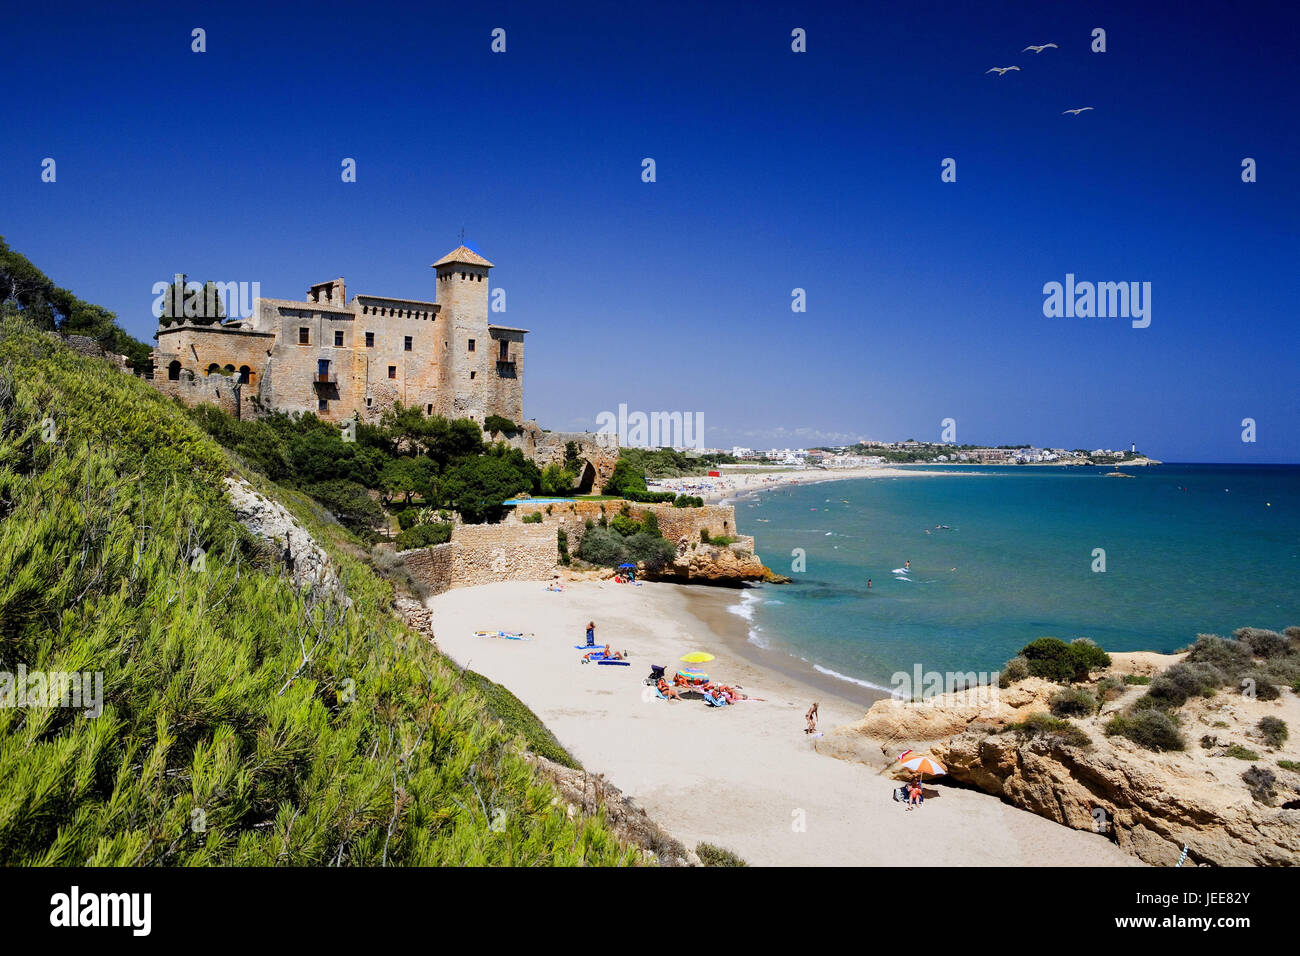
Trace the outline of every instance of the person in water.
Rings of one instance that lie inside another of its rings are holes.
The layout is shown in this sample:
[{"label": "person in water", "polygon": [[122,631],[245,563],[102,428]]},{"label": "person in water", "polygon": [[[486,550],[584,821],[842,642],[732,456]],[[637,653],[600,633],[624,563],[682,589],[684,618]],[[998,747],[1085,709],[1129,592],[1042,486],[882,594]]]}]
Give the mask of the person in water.
[{"label": "person in water", "polygon": [[872,580],[869,578],[867,582],[867,586],[869,589],[872,588]]},{"label": "person in water", "polygon": [[905,568],[909,570],[910,570],[910,560],[906,560],[908,561],[905,561]]}]

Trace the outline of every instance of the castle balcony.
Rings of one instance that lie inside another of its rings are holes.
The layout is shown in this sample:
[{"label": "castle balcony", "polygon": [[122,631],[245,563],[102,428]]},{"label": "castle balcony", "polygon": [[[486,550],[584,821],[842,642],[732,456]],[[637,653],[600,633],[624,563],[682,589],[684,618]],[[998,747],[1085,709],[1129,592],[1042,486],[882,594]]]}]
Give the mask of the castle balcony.
[{"label": "castle balcony", "polygon": [[337,387],[338,383],[338,374],[333,370],[328,372],[317,372],[313,378],[313,384],[318,387]]}]

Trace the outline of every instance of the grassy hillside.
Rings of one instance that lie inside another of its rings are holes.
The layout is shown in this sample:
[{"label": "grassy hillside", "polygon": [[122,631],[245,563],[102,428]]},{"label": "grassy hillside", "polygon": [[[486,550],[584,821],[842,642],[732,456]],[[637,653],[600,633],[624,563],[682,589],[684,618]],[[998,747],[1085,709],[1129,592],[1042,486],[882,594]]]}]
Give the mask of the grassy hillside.
[{"label": "grassy hillside", "polygon": [[[184,413],[141,381],[74,353],[12,314],[0,315],[0,671],[102,671],[104,707],[99,717],[59,707],[0,707],[0,863],[14,865],[261,865],[618,864],[634,860],[600,819],[570,821],[518,753],[519,741],[495,721],[449,663],[390,615],[391,589],[343,546],[342,530],[318,520],[295,494],[282,498],[332,555],[352,607],[315,601],[294,590],[232,517],[221,486],[233,463]],[[191,566],[196,546],[207,553],[202,571]]]}]

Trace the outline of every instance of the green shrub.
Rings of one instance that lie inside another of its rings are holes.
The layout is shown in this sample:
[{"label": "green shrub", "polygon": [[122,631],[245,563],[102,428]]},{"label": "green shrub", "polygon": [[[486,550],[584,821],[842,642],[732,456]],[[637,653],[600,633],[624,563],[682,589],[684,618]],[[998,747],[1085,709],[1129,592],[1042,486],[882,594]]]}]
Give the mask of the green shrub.
[{"label": "green shrub", "polygon": [[577,554],[582,560],[594,565],[606,567],[615,566],[628,560],[628,552],[624,537],[614,531],[599,526],[588,529],[581,539]]},{"label": "green shrub", "polygon": [[1139,702],[1140,707],[1175,708],[1182,706],[1189,698],[1210,696],[1227,681],[1226,676],[1212,664],[1180,662],[1169,667],[1151,682],[1148,692]]},{"label": "green shrub", "polygon": [[571,558],[569,550],[567,532],[563,527],[557,530],[557,546],[561,564],[568,567],[571,563]]},{"label": "green shrub", "polygon": [[1125,681],[1119,677],[1111,675],[1103,678],[1096,684],[1096,692],[1099,700],[1103,702],[1115,699],[1123,694],[1127,686]]},{"label": "green shrub", "polygon": [[663,538],[642,532],[628,537],[625,541],[629,561],[644,562],[649,570],[658,570],[675,558],[675,547]]},{"label": "green shrub", "polygon": [[1145,686],[1151,684],[1152,678],[1146,675],[1126,674],[1123,678],[1124,683],[1128,685]]},{"label": "green shrub", "polygon": [[449,523],[431,522],[416,525],[398,534],[394,540],[398,551],[429,547],[448,542],[451,537],[453,525]]},{"label": "green shrub", "polygon": [[1254,671],[1242,676],[1240,687],[1243,695],[1262,701],[1272,701],[1280,698],[1281,692],[1271,681],[1265,673],[1258,671]]},{"label": "green shrub", "polygon": [[1098,703],[1092,694],[1082,688],[1068,687],[1057,692],[1050,699],[1049,704],[1051,712],[1054,716],[1061,718],[1073,716],[1078,717],[1094,715],[1098,709]]},{"label": "green shrub", "polygon": [[1105,726],[1105,734],[1123,736],[1146,749],[1159,752],[1185,750],[1185,743],[1180,731],[1177,719],[1170,713],[1157,709],[1135,710],[1127,715],[1116,714]]},{"label": "green shrub", "polygon": [[632,518],[622,514],[620,514],[609,520],[609,527],[624,537],[628,537],[640,533],[644,530],[642,523]]},{"label": "green shrub", "polygon": [[521,523],[528,524],[541,524],[543,521],[543,516],[541,512],[536,512],[522,517]]},{"label": "green shrub", "polygon": [[1237,641],[1225,639],[1216,635],[1198,635],[1195,643],[1183,663],[1203,663],[1213,665],[1230,679],[1238,677],[1252,666],[1250,649]]},{"label": "green shrub", "polygon": [[711,867],[747,867],[748,865],[744,860],[732,851],[718,847],[712,844],[702,842],[697,845],[696,854],[704,866]]},{"label": "green shrub", "polygon": [[1091,738],[1081,729],[1066,720],[1060,719],[1043,712],[1035,712],[1027,717],[1024,721],[1007,725],[1003,730],[1013,732],[1024,738],[1035,737],[1048,737],[1062,744],[1079,747],[1087,747],[1091,745]]},{"label": "green shrub", "polygon": [[626,458],[620,457],[602,490],[605,495],[621,495],[626,496],[627,492],[641,493],[647,492],[644,474],[636,469],[634,465]]},{"label": "green shrub", "polygon": [[1036,676],[1059,683],[1072,683],[1088,679],[1090,667],[1089,662],[1094,656],[1085,646],[1071,645],[1055,638],[1045,637],[1037,639],[1024,647],[1020,653],[1027,659],[1031,675]]},{"label": "green shrub", "polygon": [[1007,661],[999,675],[999,687],[1006,688],[1030,676],[1030,671],[1028,659],[1019,655]]},{"label": "green shrub", "polygon": [[[627,500],[642,503],[669,503],[674,502],[675,496],[673,492],[654,492],[646,490],[637,490],[630,488],[625,488],[617,493]],[[614,493],[607,490],[609,486],[607,484],[605,493]]]},{"label": "green shrub", "polygon": [[1278,760],[1278,767],[1295,772],[1300,772],[1300,762],[1288,760]]},{"label": "green shrub", "polygon": [[1224,755],[1230,757],[1237,759],[1255,761],[1260,759],[1259,754],[1254,751],[1242,746],[1238,744],[1234,744],[1227,748]]},{"label": "green shrub", "polygon": [[677,508],[699,508],[704,506],[704,501],[702,497],[681,494],[672,500],[673,506]]},{"label": "green shrub", "polygon": [[1257,725],[1257,729],[1269,747],[1279,750],[1288,739],[1289,733],[1286,723],[1277,717],[1268,716],[1261,719]]},{"label": "green shrub", "polygon": [[340,523],[366,542],[371,542],[377,539],[374,529],[384,522],[384,512],[378,502],[368,494],[364,486],[355,482],[341,479],[336,479],[308,486],[305,490],[329,510]]},{"label": "green shrub", "polygon": [[519,427],[509,419],[496,414],[492,414],[485,417],[483,429],[493,436],[499,433],[503,433],[510,435],[519,431]]},{"label": "green shrub", "polygon": [[1091,639],[1085,638],[1077,638],[1070,643],[1071,650],[1080,661],[1091,671],[1101,670],[1111,666],[1112,661],[1109,655]]},{"label": "green shrub", "polygon": [[1270,630],[1256,628],[1244,627],[1234,632],[1234,637],[1242,644],[1246,646],[1255,657],[1268,658],[1284,656],[1290,652],[1289,641],[1282,635]]},{"label": "green shrub", "polygon": [[1277,776],[1270,770],[1252,766],[1242,774],[1241,778],[1248,788],[1256,801],[1268,806],[1272,806],[1276,797],[1275,785]]}]

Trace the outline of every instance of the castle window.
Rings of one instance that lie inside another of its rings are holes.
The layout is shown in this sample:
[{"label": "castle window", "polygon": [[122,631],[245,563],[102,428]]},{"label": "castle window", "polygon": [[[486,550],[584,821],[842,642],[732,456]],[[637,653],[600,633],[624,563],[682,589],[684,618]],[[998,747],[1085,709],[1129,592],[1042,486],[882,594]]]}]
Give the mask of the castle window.
[{"label": "castle window", "polygon": [[367,348],[373,348],[375,343],[375,334],[372,332],[366,332],[365,337],[365,343]]},{"label": "castle window", "polygon": [[323,398],[318,400],[318,410],[323,412],[328,410],[328,400]]},{"label": "castle window", "polygon": [[509,344],[508,340],[499,340],[499,361],[509,361]]},{"label": "castle window", "polygon": [[305,327],[299,327],[299,344],[309,344],[309,328]]},{"label": "castle window", "polygon": [[366,405],[368,408],[371,407],[372,399],[371,397],[366,397]]},{"label": "castle window", "polygon": [[470,375],[471,380],[475,379],[476,375],[476,371],[472,371],[471,370]]},{"label": "castle window", "polygon": [[239,372],[239,381],[243,384],[249,384],[251,377],[251,369],[246,365],[240,367]]},{"label": "castle window", "polygon": [[344,335],[342,330],[335,330],[334,335],[334,347],[342,347],[344,343]]},{"label": "castle window", "polygon": [[216,373],[220,371],[220,367],[217,363],[213,363],[209,365],[206,375],[211,375]]},{"label": "castle window", "polygon": [[412,336],[404,336],[404,351],[412,351]]},{"label": "castle window", "polygon": [[397,367],[389,365],[388,368],[388,379],[395,379],[397,376]]},{"label": "castle window", "polygon": [[460,274],[462,280],[464,280],[468,277],[466,273],[462,271]]},{"label": "castle window", "polygon": [[426,414],[432,416],[433,405],[431,403],[426,405]]},{"label": "castle window", "polygon": [[471,352],[475,351],[476,344],[474,339],[468,339],[468,351]]},{"label": "castle window", "polygon": [[180,379],[181,363],[175,360],[168,364],[168,380],[172,381],[176,381]]}]

